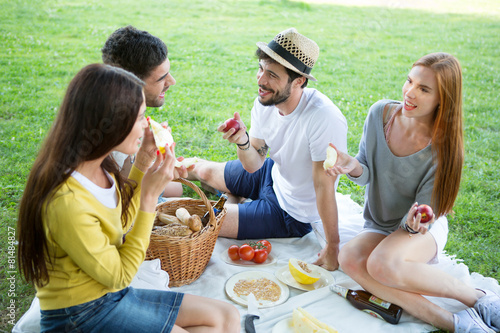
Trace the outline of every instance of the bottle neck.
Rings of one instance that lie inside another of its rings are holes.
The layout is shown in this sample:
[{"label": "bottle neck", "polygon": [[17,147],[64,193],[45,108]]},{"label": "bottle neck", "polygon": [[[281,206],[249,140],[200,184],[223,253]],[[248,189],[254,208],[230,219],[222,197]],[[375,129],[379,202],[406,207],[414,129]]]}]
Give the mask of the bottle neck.
[{"label": "bottle neck", "polygon": [[347,298],[347,294],[349,289],[339,285],[330,285],[330,290],[335,293],[336,293],[340,296]]}]

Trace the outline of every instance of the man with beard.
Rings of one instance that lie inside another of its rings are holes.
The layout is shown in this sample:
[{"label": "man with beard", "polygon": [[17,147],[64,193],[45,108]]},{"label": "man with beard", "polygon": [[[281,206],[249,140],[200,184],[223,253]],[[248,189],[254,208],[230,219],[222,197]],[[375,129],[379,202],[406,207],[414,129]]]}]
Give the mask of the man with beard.
[{"label": "man with beard", "polygon": [[[144,91],[147,107],[161,107],[165,102],[165,92],[172,86],[177,83],[170,71],[170,62],[168,58],[168,49],[164,42],[159,38],[145,31],[139,30],[132,26],[127,26],[118,29],[109,36],[102,49],[102,60],[106,64],[124,69],[134,74],[145,82]],[[126,177],[128,176],[134,157],[117,152],[113,152],[113,156],[117,162],[121,169],[121,173]],[[183,195],[182,184],[174,182],[170,182],[163,193],[158,202],[164,202],[163,197],[178,197]],[[166,122],[163,126],[167,127]]]},{"label": "man with beard", "polygon": [[306,87],[309,80],[317,81],[310,73],[319,55],[319,48],[316,43],[291,28],[280,33],[268,44],[259,42],[256,54],[259,60],[259,68],[257,74],[258,94],[251,112],[251,126],[249,133],[238,112],[234,115],[240,126],[239,130],[227,129],[224,123],[217,128],[229,142],[236,144],[238,160],[221,163],[201,160],[189,174],[189,179],[198,180],[218,190],[229,193],[237,199],[226,205],[228,211],[219,235],[225,237],[241,239],[255,239],[303,236],[312,230],[311,223],[322,221],[327,243],[315,263],[329,270],[338,269],[339,236],[337,207],[335,195],[338,179],[327,176],[323,166],[328,145],[332,142],[340,151],[347,151],[347,123],[342,113],[328,98],[317,90]]}]

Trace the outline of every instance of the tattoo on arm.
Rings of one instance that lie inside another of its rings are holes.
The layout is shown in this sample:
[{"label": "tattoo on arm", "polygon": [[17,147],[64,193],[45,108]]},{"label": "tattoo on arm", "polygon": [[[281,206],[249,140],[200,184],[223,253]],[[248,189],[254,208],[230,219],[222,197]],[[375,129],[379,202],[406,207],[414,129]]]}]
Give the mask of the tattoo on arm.
[{"label": "tattoo on arm", "polygon": [[262,156],[266,156],[269,148],[266,144],[259,149],[256,151]]}]

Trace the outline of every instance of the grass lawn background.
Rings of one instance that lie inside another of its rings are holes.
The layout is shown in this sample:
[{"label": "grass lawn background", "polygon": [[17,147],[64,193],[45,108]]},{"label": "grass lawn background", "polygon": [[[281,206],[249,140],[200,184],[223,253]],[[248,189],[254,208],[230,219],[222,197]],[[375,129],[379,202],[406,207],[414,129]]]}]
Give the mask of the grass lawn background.
[{"label": "grass lawn background", "polygon": [[[391,2],[386,6],[373,7],[340,5],[335,1],[306,2],[250,0],[228,1],[202,0],[80,1],[0,0],[0,247],[0,302],[0,330],[11,331],[8,304],[15,303],[15,322],[26,311],[34,295],[34,289],[22,281],[12,258],[9,262],[9,231],[16,233],[17,206],[23,191],[26,177],[57,111],[69,81],[85,64],[101,62],[100,49],[108,36],[119,27],[130,24],[160,37],[168,46],[172,72],[178,83],[167,92],[165,105],[159,109],[150,109],[147,113],[157,120],[168,120],[177,143],[177,156],[196,156],[219,161],[237,158],[235,147],[224,141],[216,130],[217,125],[238,111],[249,127],[251,106],[256,95],[255,76],[258,64],[254,56],[257,41],[268,42],[279,32],[291,26],[316,41],[322,50],[312,73],[319,80],[308,85],[325,93],[343,112],[349,123],[348,145],[351,155],[356,153],[369,105],[383,98],[401,99],[401,89],[411,64],[423,55],[435,51],[450,52],[459,59],[463,67],[466,152],[463,178],[454,216],[450,218],[450,233],[446,251],[464,260],[471,271],[500,280],[500,238],[498,230],[500,217],[500,195],[497,163],[499,152],[499,126],[500,10],[497,0],[481,0],[473,8],[466,0],[425,2],[431,9],[413,8],[402,2]],[[338,190],[362,204],[363,189],[342,177]]]}]

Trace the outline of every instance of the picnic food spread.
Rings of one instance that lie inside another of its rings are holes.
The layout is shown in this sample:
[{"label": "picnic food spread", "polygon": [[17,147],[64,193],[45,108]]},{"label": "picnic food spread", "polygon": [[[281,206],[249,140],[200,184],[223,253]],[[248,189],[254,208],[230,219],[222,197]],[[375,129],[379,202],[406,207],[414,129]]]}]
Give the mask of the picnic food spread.
[{"label": "picnic food spread", "polygon": [[[306,291],[314,290],[315,288],[309,288],[322,278],[321,286],[316,286],[316,288],[329,285],[331,290],[344,297],[357,308],[391,323],[397,323],[403,310],[395,305],[384,301],[361,290],[355,291],[336,285],[332,286],[332,280],[322,277],[319,267],[296,258],[291,258],[288,262],[287,273],[289,282],[284,281],[284,274],[282,268],[276,271],[277,280],[272,276],[267,276],[253,273],[248,275],[234,276],[226,282],[226,293],[234,301],[245,306],[246,298],[250,293],[254,295],[260,306],[269,307],[283,303],[288,297],[288,291],[287,284],[301,290]],[[160,209],[157,213],[153,234],[177,237],[185,237],[201,230],[203,226],[201,218],[196,214],[192,214],[185,207],[178,207],[173,215],[173,209],[168,214]],[[268,240],[248,241],[240,246],[232,243],[222,255],[228,259],[223,259],[226,263],[235,262],[249,262],[254,265],[264,263],[272,251],[272,245]],[[337,332],[332,327],[320,321],[300,307],[293,311],[293,315],[288,322],[290,331],[293,327],[293,332]],[[222,210],[227,197],[223,195],[217,203],[212,206],[215,214]],[[297,284],[306,288],[298,288]],[[363,302],[366,297],[368,302]],[[281,277],[277,272],[281,272]]]}]

